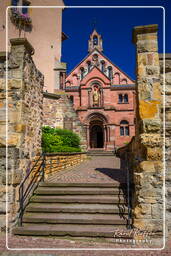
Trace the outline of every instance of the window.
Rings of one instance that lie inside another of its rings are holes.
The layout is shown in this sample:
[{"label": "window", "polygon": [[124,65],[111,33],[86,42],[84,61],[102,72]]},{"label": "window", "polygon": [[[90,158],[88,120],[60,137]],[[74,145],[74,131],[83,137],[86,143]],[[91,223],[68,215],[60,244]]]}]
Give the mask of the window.
[{"label": "window", "polygon": [[105,61],[102,60],[101,63],[101,70],[104,74],[105,68]]},{"label": "window", "polygon": [[89,61],[87,62],[88,72],[90,72],[91,68],[91,62]]},{"label": "window", "polygon": [[111,81],[113,77],[112,67],[110,65],[108,68],[108,76]]},{"label": "window", "polygon": [[124,94],[124,103],[128,103],[128,94]]},{"label": "window", "polygon": [[118,97],[118,103],[128,103],[128,94],[119,94]]},{"label": "window", "polygon": [[120,136],[129,136],[129,124],[126,120],[122,120],[120,123]]},{"label": "window", "polygon": [[20,0],[12,0],[11,3],[12,6],[17,6],[19,1]]},{"label": "window", "polygon": [[[12,7],[13,6],[23,5],[25,7],[22,8],[22,15],[23,13],[24,15],[28,14],[28,10],[27,6],[31,5],[29,4],[31,3],[27,0],[23,0],[21,4],[19,0],[12,0],[11,3]],[[21,9],[19,9],[19,11],[20,13],[21,11],[20,12]]]},{"label": "window", "polygon": [[123,136],[124,136],[124,127],[121,126],[120,129],[120,135]]},{"label": "window", "polygon": [[95,35],[93,38],[93,43],[94,47],[96,45],[98,45],[98,37]]},{"label": "window", "polygon": [[81,81],[84,77],[84,68],[82,67],[80,68],[81,74]]},{"label": "window", "polygon": [[30,4],[30,2],[26,0],[23,0],[23,6],[26,6],[22,8],[22,12],[25,16],[26,15],[28,14],[28,10],[27,6],[31,5]]},{"label": "window", "polygon": [[127,84],[127,79],[123,79],[122,82],[122,84]]},{"label": "window", "polygon": [[118,102],[121,103],[123,102],[123,95],[121,94],[119,94],[118,98]]}]

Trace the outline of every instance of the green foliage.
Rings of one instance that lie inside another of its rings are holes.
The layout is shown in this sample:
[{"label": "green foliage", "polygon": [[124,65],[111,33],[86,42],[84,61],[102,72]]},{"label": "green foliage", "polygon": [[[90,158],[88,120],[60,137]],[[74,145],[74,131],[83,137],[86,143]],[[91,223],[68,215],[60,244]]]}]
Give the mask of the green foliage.
[{"label": "green foliage", "polygon": [[42,146],[43,152],[49,152],[47,153],[56,152],[79,152],[81,151],[80,146],[80,139],[78,135],[69,130],[62,129],[58,128],[52,128],[48,126],[46,126],[42,128]]}]

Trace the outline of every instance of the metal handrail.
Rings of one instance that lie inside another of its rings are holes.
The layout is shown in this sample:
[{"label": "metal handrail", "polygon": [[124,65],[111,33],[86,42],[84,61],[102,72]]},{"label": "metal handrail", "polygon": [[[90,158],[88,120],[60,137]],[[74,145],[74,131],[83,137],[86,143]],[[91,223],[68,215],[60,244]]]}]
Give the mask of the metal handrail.
[{"label": "metal handrail", "polygon": [[[24,209],[25,209],[26,206],[29,199],[38,185],[40,181],[44,181],[44,177],[45,161],[45,154],[42,154],[37,160],[31,169],[30,168],[30,164],[29,162],[29,166],[27,169],[28,172],[27,173],[20,185],[19,188],[19,206],[20,204],[19,211],[19,226],[22,226]],[[25,190],[24,192],[24,187],[26,182],[29,178],[29,177],[33,172],[37,164],[40,160],[41,160],[40,166],[38,168],[31,179]],[[32,192],[29,198],[29,195],[32,190]],[[42,158],[42,160],[40,159]],[[40,176],[40,180],[39,178]]]},{"label": "metal handrail", "polygon": [[128,162],[128,153],[126,150],[125,157],[126,166],[127,178],[127,196],[128,212],[128,229],[131,229],[132,228],[131,221],[131,214],[132,216],[131,212],[131,208],[130,197],[130,176]]}]

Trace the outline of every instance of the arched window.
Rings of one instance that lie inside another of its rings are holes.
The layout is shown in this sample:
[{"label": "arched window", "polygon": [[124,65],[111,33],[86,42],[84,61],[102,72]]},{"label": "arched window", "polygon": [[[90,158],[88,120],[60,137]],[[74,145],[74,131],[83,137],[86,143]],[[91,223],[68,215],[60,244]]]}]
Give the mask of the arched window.
[{"label": "arched window", "polygon": [[110,65],[108,68],[108,76],[110,80],[114,77],[113,76],[112,67]]},{"label": "arched window", "polygon": [[68,79],[66,82],[66,87],[71,86],[71,83]]},{"label": "arched window", "polygon": [[82,67],[80,68],[81,74],[81,81],[84,77],[84,68]]},{"label": "arched window", "polygon": [[118,97],[118,103],[128,103],[128,94],[119,94]]},{"label": "arched window", "polygon": [[120,136],[129,136],[129,124],[126,120],[122,120],[120,123]]},{"label": "arched window", "polygon": [[122,82],[122,84],[127,84],[127,79],[123,79]]},{"label": "arched window", "polygon": [[128,94],[124,94],[124,103],[128,103]]},{"label": "arched window", "polygon": [[91,69],[91,62],[89,61],[87,61],[87,65],[88,71],[89,73]]},{"label": "arched window", "polygon": [[101,70],[104,74],[105,68],[105,61],[103,59],[101,62]]},{"label": "arched window", "polygon": [[98,45],[98,38],[95,34],[94,36],[93,39],[93,43],[94,47],[96,45]]},{"label": "arched window", "polygon": [[118,103],[122,103],[123,101],[123,96],[124,95],[120,94],[118,96]]}]

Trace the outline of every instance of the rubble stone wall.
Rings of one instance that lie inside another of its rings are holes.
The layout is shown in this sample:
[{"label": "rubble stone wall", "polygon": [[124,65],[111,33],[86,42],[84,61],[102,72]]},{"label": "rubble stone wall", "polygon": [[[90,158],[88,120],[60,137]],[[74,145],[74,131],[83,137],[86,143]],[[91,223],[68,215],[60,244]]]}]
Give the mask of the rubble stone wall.
[{"label": "rubble stone wall", "polygon": [[[18,190],[20,182],[25,175],[26,169],[28,165],[34,158],[37,154],[41,153],[41,132],[43,109],[43,87],[44,79],[42,74],[37,69],[32,59],[32,54],[35,52],[33,48],[26,39],[19,38],[21,39],[11,39],[11,51],[9,54],[8,63],[8,79],[7,83],[8,103],[7,107],[8,109],[8,135],[7,142],[8,148],[7,165],[8,173],[7,177],[8,193],[8,213],[10,222],[15,218],[18,207]],[[5,226],[5,196],[6,174],[6,157],[5,159],[6,151],[6,133],[5,135],[6,127],[6,91],[5,68],[5,57],[2,52],[0,55],[0,129],[1,133],[0,138],[0,190],[1,196],[0,205],[0,227]]]},{"label": "rubble stone wall", "polygon": [[60,95],[56,94],[48,93],[44,93],[43,115],[43,125],[46,126],[54,127],[55,128],[68,129],[78,134],[81,140],[81,146],[82,150],[87,150],[86,133],[86,129],[81,123],[78,117],[76,112],[73,108],[72,104],[69,99],[67,95],[63,94]]}]

